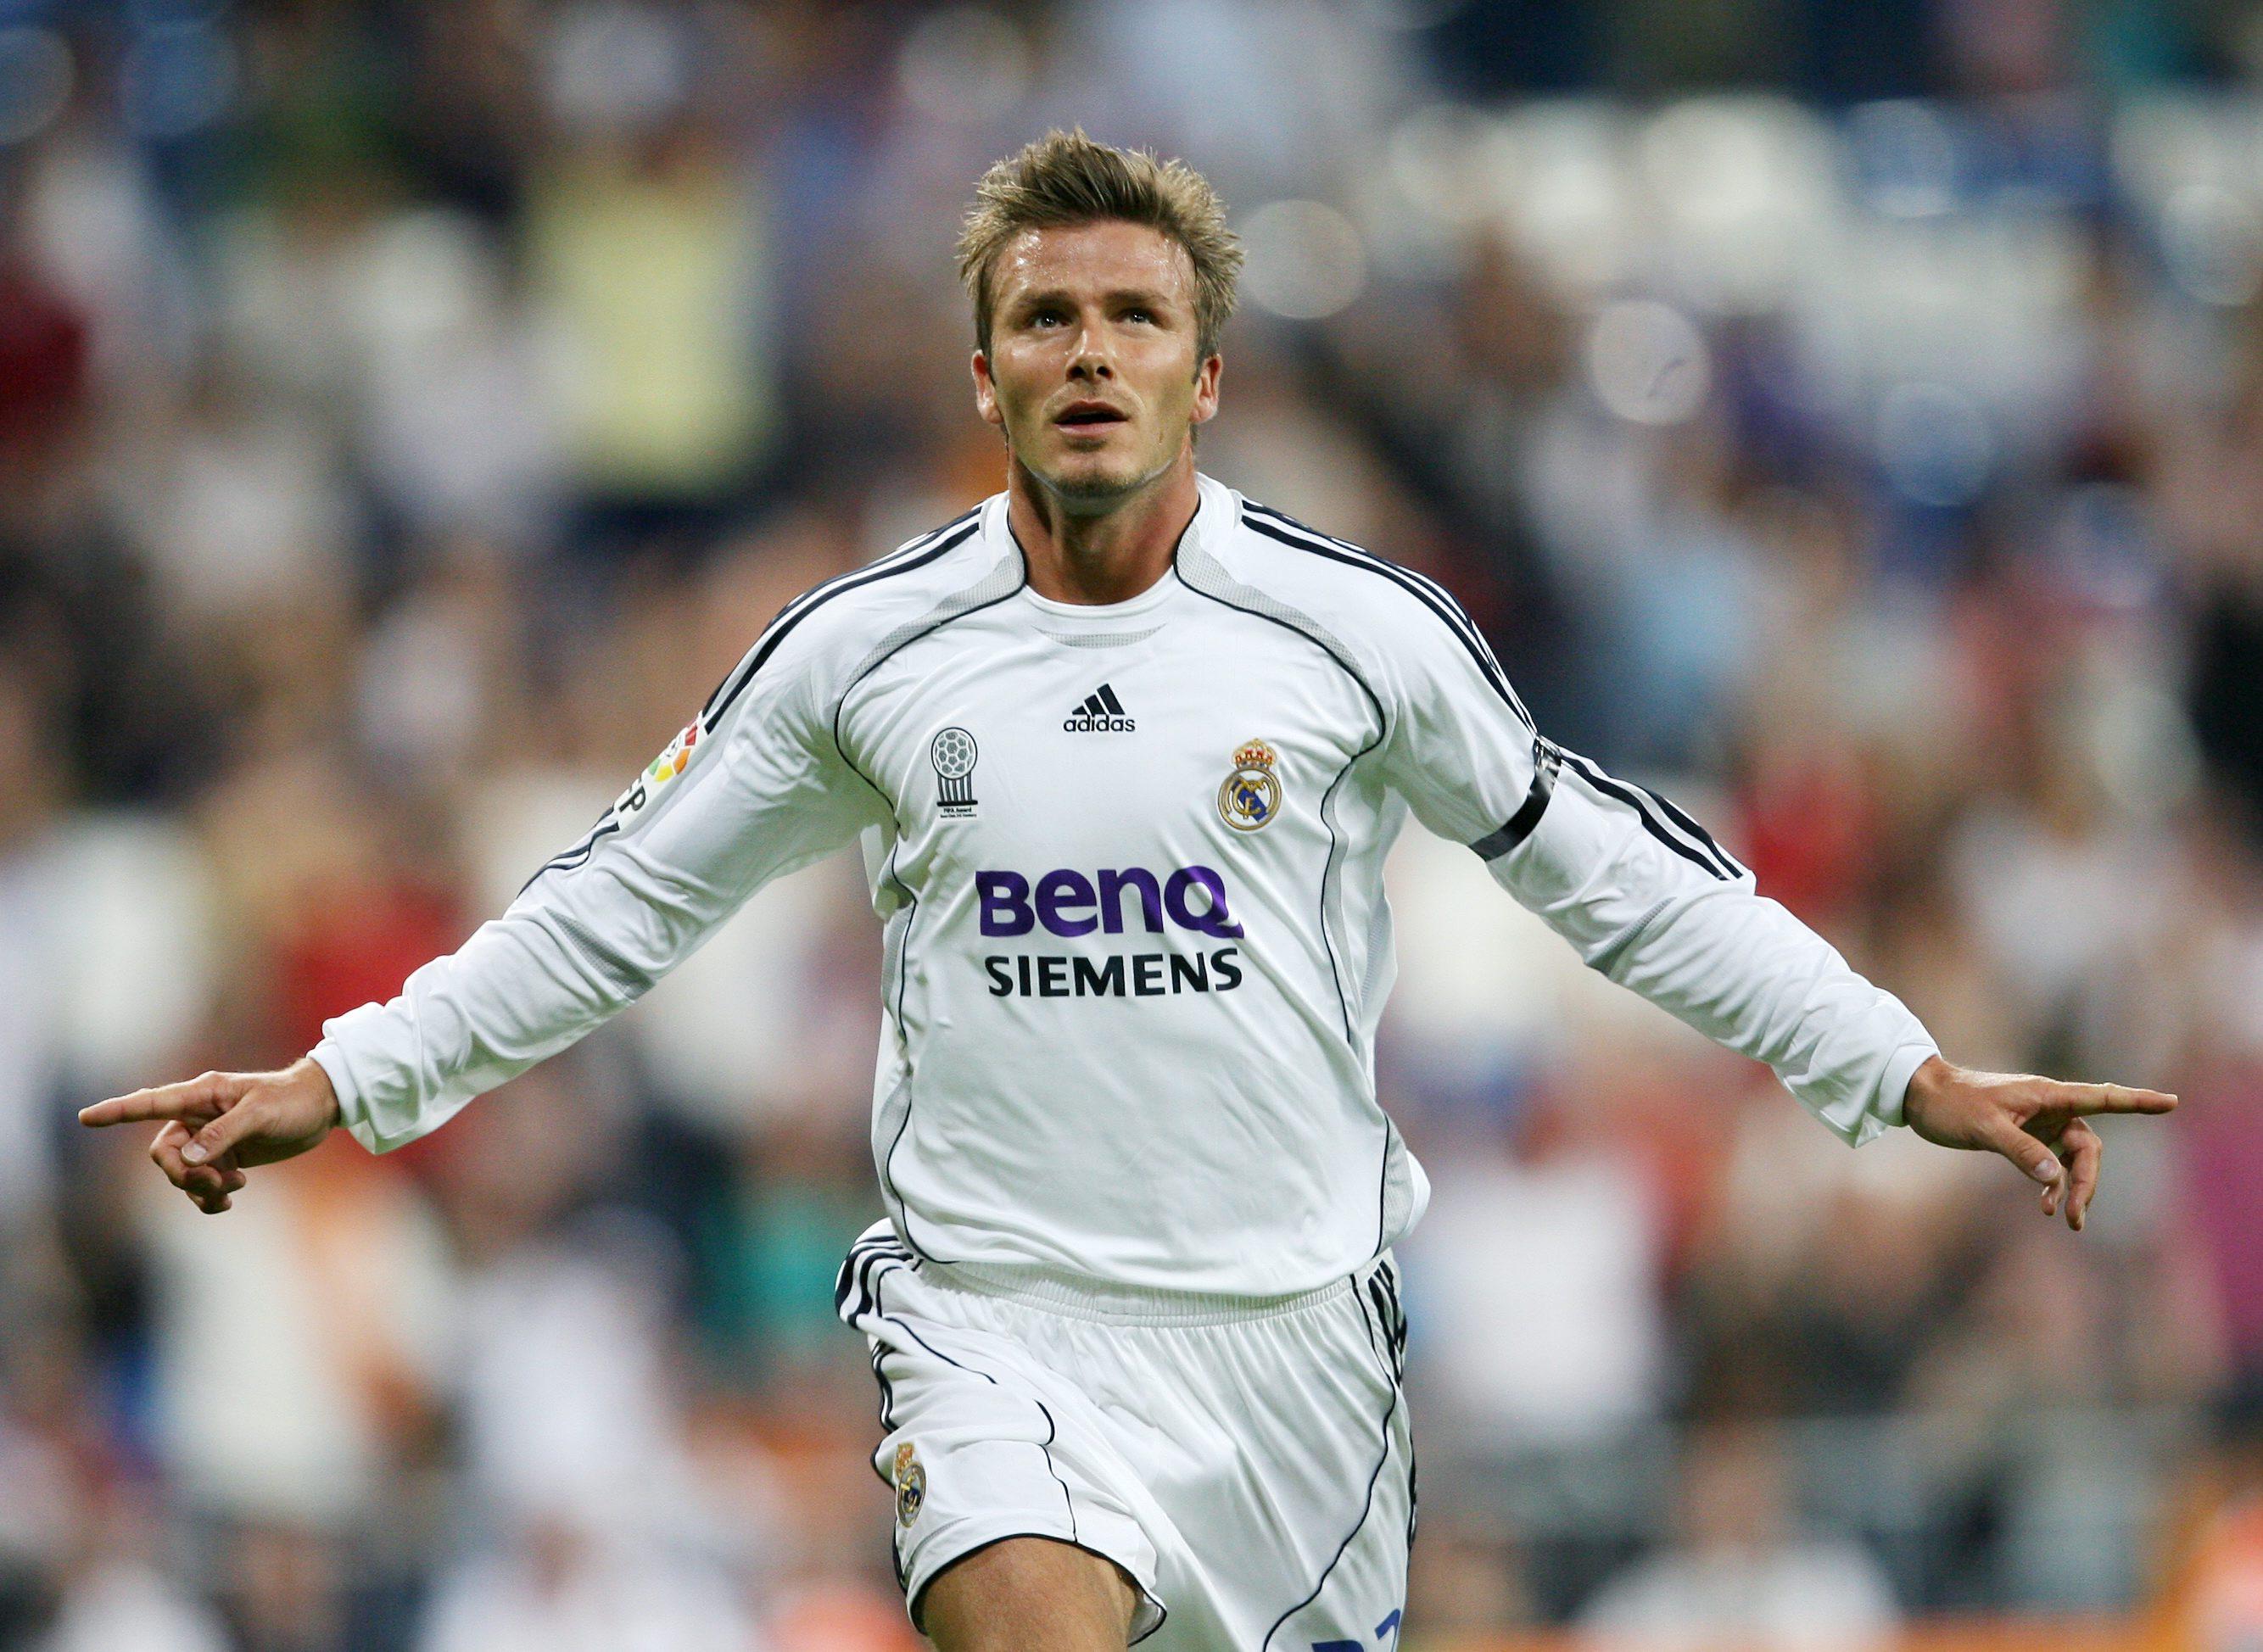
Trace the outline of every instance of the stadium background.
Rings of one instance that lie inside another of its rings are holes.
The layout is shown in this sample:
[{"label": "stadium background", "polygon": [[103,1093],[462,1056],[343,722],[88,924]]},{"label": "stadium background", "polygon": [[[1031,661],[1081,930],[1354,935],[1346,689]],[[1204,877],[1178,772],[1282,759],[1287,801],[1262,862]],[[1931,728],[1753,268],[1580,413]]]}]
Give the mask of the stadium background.
[{"label": "stadium background", "polygon": [[1164,0],[971,6],[7,0],[0,37],[0,1646],[70,1652],[900,1648],[868,1372],[829,1302],[837,1256],[878,1207],[865,1143],[878,948],[856,868],[836,861],[776,888],[619,1023],[382,1161],[339,1139],[203,1219],[124,1140],[77,1131],[73,1107],[198,1070],[278,1064],[495,910],[662,747],[783,600],[992,492],[1001,455],[968,405],[969,326],[947,248],[980,168],[1055,122],[1186,156],[1220,185],[1252,254],[1205,470],[1453,586],[1556,739],[1671,790],[1968,1063],[2177,1088],[2177,1116],[2115,1129],[2090,1231],[2047,1225],[2009,1167],[1896,1138],[1849,1154],[1766,1078],[1584,973],[1458,850],[1411,835],[1393,873],[1405,957],[1383,1078],[1437,1196],[1406,1252],[1424,1500],[1406,1644],[1448,1652],[1672,1626],[1710,1646],[2020,1645],[2252,1648],[2263,1620],[2263,11],[2207,0]]}]

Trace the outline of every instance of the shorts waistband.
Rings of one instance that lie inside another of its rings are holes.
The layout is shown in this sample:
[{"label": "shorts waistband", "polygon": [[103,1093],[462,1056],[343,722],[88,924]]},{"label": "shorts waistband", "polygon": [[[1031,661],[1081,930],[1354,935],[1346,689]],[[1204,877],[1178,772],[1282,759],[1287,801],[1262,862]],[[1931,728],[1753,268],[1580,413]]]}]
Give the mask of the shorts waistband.
[{"label": "shorts waistband", "polygon": [[1353,1291],[1356,1281],[1379,1265],[1370,1261],[1354,1273],[1305,1292],[1272,1295],[1238,1295],[1122,1285],[1038,1265],[926,1261],[919,1267],[922,1279],[980,1295],[998,1297],[1069,1317],[1100,1322],[1168,1327],[1204,1326],[1267,1319],[1298,1312],[1331,1302]]}]

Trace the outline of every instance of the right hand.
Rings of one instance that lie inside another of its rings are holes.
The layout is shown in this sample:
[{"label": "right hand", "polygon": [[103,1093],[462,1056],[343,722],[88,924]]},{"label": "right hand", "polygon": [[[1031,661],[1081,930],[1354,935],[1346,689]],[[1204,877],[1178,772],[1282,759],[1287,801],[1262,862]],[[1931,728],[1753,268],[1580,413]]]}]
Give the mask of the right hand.
[{"label": "right hand", "polygon": [[280,1071],[250,1073],[206,1072],[194,1078],[105,1100],[79,1111],[80,1122],[96,1128],[145,1120],[165,1121],[150,1145],[150,1156],[171,1182],[209,1216],[229,1208],[231,1194],[247,1184],[246,1169],[296,1156],[315,1147],[341,1122],[337,1099],[326,1071],[309,1056]]}]

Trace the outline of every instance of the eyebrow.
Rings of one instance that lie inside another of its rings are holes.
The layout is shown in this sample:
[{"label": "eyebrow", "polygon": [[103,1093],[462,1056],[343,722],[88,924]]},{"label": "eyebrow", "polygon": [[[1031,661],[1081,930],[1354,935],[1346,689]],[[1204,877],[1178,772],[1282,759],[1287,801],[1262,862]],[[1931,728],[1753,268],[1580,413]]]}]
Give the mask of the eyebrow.
[{"label": "eyebrow", "polygon": [[[1136,304],[1155,308],[1169,308],[1174,301],[1163,295],[1146,289],[1122,288],[1110,291],[1102,295],[1102,302],[1115,304]],[[1074,305],[1076,296],[1061,288],[1038,290],[1020,296],[1012,301],[1012,307],[1017,313],[1044,304]]]}]

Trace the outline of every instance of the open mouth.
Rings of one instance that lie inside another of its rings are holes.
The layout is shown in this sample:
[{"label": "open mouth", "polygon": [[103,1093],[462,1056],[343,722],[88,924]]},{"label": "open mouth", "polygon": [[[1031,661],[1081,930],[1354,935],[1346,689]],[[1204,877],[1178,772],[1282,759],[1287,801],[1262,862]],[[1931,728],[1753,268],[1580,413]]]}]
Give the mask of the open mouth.
[{"label": "open mouth", "polygon": [[1065,427],[1075,429],[1087,429],[1105,426],[1126,422],[1126,415],[1116,408],[1099,404],[1087,403],[1073,406],[1057,417],[1056,422]]}]

